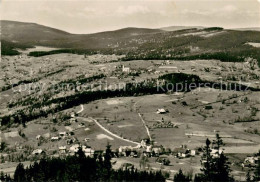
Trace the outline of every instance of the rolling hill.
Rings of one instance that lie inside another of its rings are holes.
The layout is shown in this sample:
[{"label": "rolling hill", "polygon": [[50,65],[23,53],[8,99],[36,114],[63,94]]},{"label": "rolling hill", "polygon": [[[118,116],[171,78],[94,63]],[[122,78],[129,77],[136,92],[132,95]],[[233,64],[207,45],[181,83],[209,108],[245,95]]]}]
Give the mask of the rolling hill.
[{"label": "rolling hill", "polygon": [[24,47],[39,45],[45,46],[49,46],[61,48],[99,48],[106,47],[107,44],[115,42],[119,39],[125,38],[138,35],[149,34],[154,33],[163,32],[163,30],[156,29],[136,28],[126,28],[114,31],[103,32],[92,34],[72,34],[67,32],[52,28],[44,26],[34,23],[28,23],[12,21],[2,20],[1,23],[1,29],[2,33],[1,40],[5,40],[4,44],[11,44],[14,46],[17,44],[22,44],[26,46]]},{"label": "rolling hill", "polygon": [[138,59],[218,59],[222,61],[242,61],[247,57],[256,58],[260,64],[260,49],[247,44],[249,42],[256,43],[260,43],[260,31],[247,31],[229,30],[217,27],[204,28],[202,27],[181,27],[176,26],[157,29],[137,28],[131,27],[112,31],[89,34],[73,34],[63,31],[33,23],[28,23],[9,21],[1,21],[2,35],[2,55],[9,55],[20,54],[14,48],[24,48],[36,46],[48,46],[62,49],[50,52],[32,53],[31,56],[41,56],[51,54],[68,52],[82,54],[84,53],[91,54],[98,52],[109,54],[122,54],[126,55],[125,60]]}]

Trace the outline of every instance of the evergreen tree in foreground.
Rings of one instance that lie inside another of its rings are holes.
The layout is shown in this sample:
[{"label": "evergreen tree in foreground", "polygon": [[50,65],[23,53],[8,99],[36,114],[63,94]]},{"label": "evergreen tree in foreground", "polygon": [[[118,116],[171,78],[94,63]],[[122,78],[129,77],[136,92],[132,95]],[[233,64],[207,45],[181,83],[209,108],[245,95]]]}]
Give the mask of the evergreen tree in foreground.
[{"label": "evergreen tree in foreground", "polygon": [[256,155],[258,158],[257,164],[254,174],[254,178],[253,176],[254,181],[260,181],[260,150]]},{"label": "evergreen tree in foreground", "polygon": [[[110,148],[112,146],[108,145],[104,156],[101,155],[93,158],[87,157],[80,147],[77,153],[73,156],[68,156],[65,158],[51,158],[42,159],[38,162],[36,162],[25,169],[22,163],[18,164],[14,174],[14,182],[33,182],[37,181],[41,182],[63,182],[78,181],[83,182],[94,181],[103,182],[132,181],[130,182],[149,181],[164,182],[165,178],[161,171],[139,171],[135,168],[114,170],[111,164],[112,152]],[[8,181],[2,174],[0,177],[6,179],[3,181]]]},{"label": "evergreen tree in foreground", "polygon": [[25,176],[25,172],[24,165],[21,163],[20,162],[16,168],[14,175],[14,180],[18,182],[24,182],[26,180]]},{"label": "evergreen tree in foreground", "polygon": [[234,181],[233,177],[230,175],[231,170],[229,166],[230,164],[227,157],[224,154],[222,150],[221,152],[221,148],[224,144],[223,141],[219,135],[220,134],[216,134],[216,140],[213,141],[213,147],[216,151],[216,152],[213,156],[210,146],[211,142],[208,138],[206,141],[206,145],[203,149],[203,154],[201,159],[201,163],[203,167],[201,170],[203,174],[200,174],[195,177],[196,181],[197,181],[218,182],[223,181],[227,182]]},{"label": "evergreen tree in foreground", "polygon": [[176,182],[188,182],[192,181],[191,177],[188,175],[183,174],[182,170],[180,169],[178,173],[174,175],[173,181]]},{"label": "evergreen tree in foreground", "polygon": [[206,139],[206,145],[203,149],[203,154],[201,158],[201,163],[203,167],[201,170],[203,173],[203,179],[206,181],[210,181],[211,178],[212,180],[212,171],[213,173],[212,169],[213,165],[212,167],[212,158],[211,151],[212,151],[210,147],[211,141],[208,139]]}]

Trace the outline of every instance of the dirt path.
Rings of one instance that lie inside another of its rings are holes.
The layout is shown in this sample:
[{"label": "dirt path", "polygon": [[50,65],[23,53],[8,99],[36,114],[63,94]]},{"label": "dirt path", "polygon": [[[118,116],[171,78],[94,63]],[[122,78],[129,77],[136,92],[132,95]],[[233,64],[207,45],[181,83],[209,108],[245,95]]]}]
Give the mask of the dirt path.
[{"label": "dirt path", "polygon": [[[142,117],[141,113],[137,113],[141,120],[147,132],[148,138],[149,136],[150,141],[152,141],[152,140],[149,129],[146,124],[143,118]],[[142,99],[141,99],[136,102],[135,103],[133,106],[134,111],[137,112],[137,108],[136,107],[137,103],[142,101]]]},{"label": "dirt path", "polygon": [[81,105],[81,109],[76,113],[78,114],[82,112],[83,110],[84,112],[84,107],[81,103],[80,107]]},{"label": "dirt path", "polygon": [[138,114],[140,118],[143,123],[144,127],[145,127],[150,140],[151,142],[152,140],[149,129],[147,126],[140,113],[138,113]]}]

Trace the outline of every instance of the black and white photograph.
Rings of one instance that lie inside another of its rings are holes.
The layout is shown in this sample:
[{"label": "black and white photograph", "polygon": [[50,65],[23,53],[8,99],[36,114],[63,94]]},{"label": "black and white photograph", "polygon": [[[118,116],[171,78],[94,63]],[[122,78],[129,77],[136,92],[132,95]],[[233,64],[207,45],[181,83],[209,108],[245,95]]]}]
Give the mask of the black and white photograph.
[{"label": "black and white photograph", "polygon": [[260,0],[0,0],[1,49],[0,60],[0,182],[231,182],[260,182]]}]

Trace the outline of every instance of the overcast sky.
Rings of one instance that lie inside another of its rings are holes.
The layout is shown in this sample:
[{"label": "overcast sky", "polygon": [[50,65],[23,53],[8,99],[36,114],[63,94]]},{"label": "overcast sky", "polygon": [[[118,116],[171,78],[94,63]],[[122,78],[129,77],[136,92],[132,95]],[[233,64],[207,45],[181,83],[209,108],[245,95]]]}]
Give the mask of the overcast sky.
[{"label": "overcast sky", "polygon": [[139,27],[154,28],[170,26],[221,26],[227,28],[260,27],[260,0],[134,0],[86,0],[72,0],[68,1],[60,0],[33,0],[29,1],[23,0],[1,0],[1,19],[6,20],[11,20],[27,22],[32,22],[52,27],[67,31],[71,33],[90,33],[129,27]]}]

